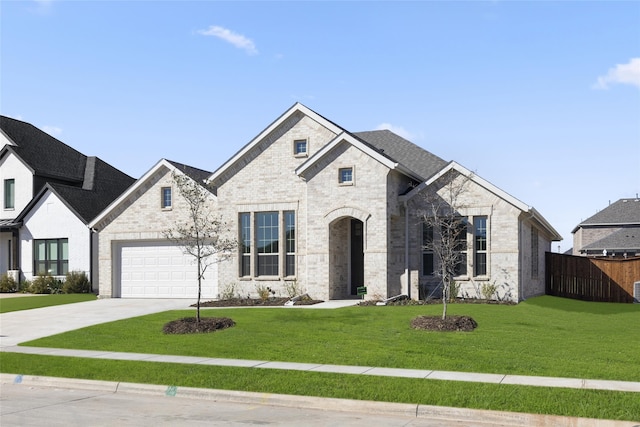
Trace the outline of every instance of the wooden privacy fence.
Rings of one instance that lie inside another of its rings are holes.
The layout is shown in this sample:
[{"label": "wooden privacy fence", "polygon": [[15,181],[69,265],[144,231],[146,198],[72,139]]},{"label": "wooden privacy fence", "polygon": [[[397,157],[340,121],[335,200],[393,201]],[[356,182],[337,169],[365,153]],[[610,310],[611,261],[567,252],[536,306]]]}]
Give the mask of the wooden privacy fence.
[{"label": "wooden privacy fence", "polygon": [[634,282],[640,281],[640,258],[622,259],[600,258],[591,258],[546,252],[546,294],[563,297],[591,301],[632,303]]}]

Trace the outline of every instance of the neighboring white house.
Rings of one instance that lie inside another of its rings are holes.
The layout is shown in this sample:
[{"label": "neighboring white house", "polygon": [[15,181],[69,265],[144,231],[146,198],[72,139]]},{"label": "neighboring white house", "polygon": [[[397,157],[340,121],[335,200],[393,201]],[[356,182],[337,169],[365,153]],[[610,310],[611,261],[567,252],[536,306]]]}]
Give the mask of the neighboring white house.
[{"label": "neighboring white house", "polygon": [[[258,287],[268,287],[285,296],[285,287],[294,284],[318,300],[354,298],[366,286],[366,298],[384,298],[405,293],[414,298],[438,295],[440,280],[436,274],[438,261],[422,245],[425,232],[421,218],[425,210],[423,193],[440,191],[444,174],[469,178],[469,188],[464,197],[464,208],[457,212],[467,225],[464,240],[465,260],[456,279],[461,285],[461,296],[478,297],[483,284],[496,285],[499,298],[517,301],[544,293],[544,254],[560,236],[537,211],[454,162],[447,162],[387,130],[352,133],[297,102],[206,179],[216,195],[210,201],[239,243],[235,256],[219,265],[210,290],[219,293],[232,288],[244,295],[256,293]],[[196,294],[185,285],[173,290],[157,289],[154,270],[179,277],[184,262],[175,249],[163,262],[173,261],[179,267],[158,268],[161,262],[157,248],[167,246],[160,233],[181,214],[173,206],[168,211],[163,204],[167,189],[171,189],[171,172],[181,166],[162,160],[90,224],[100,232],[100,296],[105,297],[183,296],[191,298]],[[203,171],[189,174],[183,166],[183,171],[197,181],[204,183]],[[135,248],[143,253],[141,257],[130,256],[124,248]],[[138,273],[138,283],[133,285],[129,278]],[[132,262],[138,262],[139,271],[128,267]]]},{"label": "neighboring white house", "polygon": [[84,271],[97,286],[97,269],[92,267],[92,255],[97,243],[97,235],[92,233],[86,225],[116,197],[134,182],[132,178],[95,157],[87,157],[30,124],[0,115],[0,199],[2,203],[0,214],[0,274],[8,273],[23,280],[42,274],[63,276],[70,271]]}]

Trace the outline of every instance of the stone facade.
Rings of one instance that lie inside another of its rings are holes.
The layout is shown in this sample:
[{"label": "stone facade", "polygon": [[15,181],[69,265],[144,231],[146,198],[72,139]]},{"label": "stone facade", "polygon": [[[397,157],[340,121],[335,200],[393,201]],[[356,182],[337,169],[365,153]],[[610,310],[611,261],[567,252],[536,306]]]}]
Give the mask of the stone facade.
[{"label": "stone facade", "polygon": [[[217,267],[219,292],[256,296],[259,290],[267,287],[285,297],[292,284],[315,299],[358,298],[358,288],[366,287],[366,299],[386,298],[407,293],[413,298],[439,295],[437,275],[423,275],[422,220],[421,191],[439,191],[438,182],[421,183],[417,175],[369,144],[302,106],[294,106],[209,177],[209,182],[216,190],[215,209],[240,244],[231,258]],[[496,285],[498,298],[517,301],[544,292],[544,254],[557,234],[521,203],[480,179],[474,179],[463,196],[460,214],[469,220],[467,269],[469,273],[456,279],[461,284],[460,295],[472,298],[481,297],[483,284]],[[111,296],[114,245],[121,241],[161,238],[161,231],[182,214],[178,205],[170,213],[158,210],[159,188],[171,184],[169,170],[160,169],[117,206],[103,215],[104,227],[100,229],[100,272],[101,296]],[[473,219],[480,216],[487,219],[487,274],[474,275],[474,248]],[[296,152],[296,142],[306,141],[306,151]],[[341,173],[351,172],[351,179],[341,183]]]}]

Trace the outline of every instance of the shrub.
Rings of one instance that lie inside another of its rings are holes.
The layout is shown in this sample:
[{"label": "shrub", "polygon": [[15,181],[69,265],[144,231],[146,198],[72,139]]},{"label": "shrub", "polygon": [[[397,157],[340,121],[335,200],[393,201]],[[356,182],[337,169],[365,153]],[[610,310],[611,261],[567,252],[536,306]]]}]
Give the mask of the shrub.
[{"label": "shrub", "polygon": [[7,274],[6,273],[1,276],[0,277],[0,292],[5,293],[16,292],[18,289],[18,285],[14,279]]},{"label": "shrub", "polygon": [[66,278],[62,287],[62,292],[67,294],[72,293],[90,293],[92,289],[91,290],[91,285],[85,272],[79,271],[74,271],[67,273]]},{"label": "shrub", "polygon": [[461,283],[454,281],[450,283],[450,288],[449,301],[455,300],[458,296],[461,288]]},{"label": "shrub", "polygon": [[284,284],[285,290],[289,298],[293,298],[293,297],[301,295],[304,293],[302,289],[298,284],[297,279],[292,279],[294,280],[285,281]]},{"label": "shrub", "polygon": [[225,300],[227,300],[232,299],[236,297],[236,283],[232,282],[232,283],[227,284],[222,290],[220,294],[220,299]]},{"label": "shrub", "polygon": [[260,299],[265,302],[271,295],[275,295],[275,291],[268,287],[261,285],[256,284],[256,290]]},{"label": "shrub", "polygon": [[34,278],[27,290],[29,293],[40,294],[56,294],[61,293],[62,282],[50,275],[45,275]]},{"label": "shrub", "polygon": [[489,284],[487,283],[482,285],[481,292],[484,298],[484,299],[489,300],[493,297],[497,290],[497,286],[494,284]]}]

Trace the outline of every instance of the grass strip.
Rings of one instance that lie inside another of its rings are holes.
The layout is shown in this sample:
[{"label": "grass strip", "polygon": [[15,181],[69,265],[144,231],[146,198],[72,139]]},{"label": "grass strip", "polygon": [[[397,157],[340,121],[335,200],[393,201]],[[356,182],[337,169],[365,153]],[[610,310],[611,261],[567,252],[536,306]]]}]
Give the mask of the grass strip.
[{"label": "grass strip", "polygon": [[34,375],[192,387],[365,400],[432,405],[591,418],[636,421],[640,420],[640,400],[636,393],[520,386],[353,375],[347,375],[313,372],[296,372],[227,367],[132,361],[103,360],[10,353],[0,353],[0,363],[3,372],[26,375]]},{"label": "grass strip", "polygon": [[544,296],[528,300],[518,305],[454,304],[449,307],[449,314],[471,315],[480,326],[471,333],[428,332],[410,329],[409,323],[414,316],[441,313],[442,306],[352,307],[334,310],[267,308],[203,310],[203,315],[231,317],[237,324],[232,328],[208,334],[182,335],[166,335],[161,332],[163,325],[172,320],[193,315],[193,311],[171,311],[98,325],[29,342],[23,345],[111,351],[312,363],[544,376],[640,381],[640,335],[633,333],[631,325],[640,325],[640,305],[584,302]]},{"label": "grass strip", "polygon": [[96,300],[96,294],[54,294],[52,295],[46,295],[28,296],[20,297],[0,298],[0,313],[4,313],[16,311],[33,309],[38,308],[82,302]]}]

